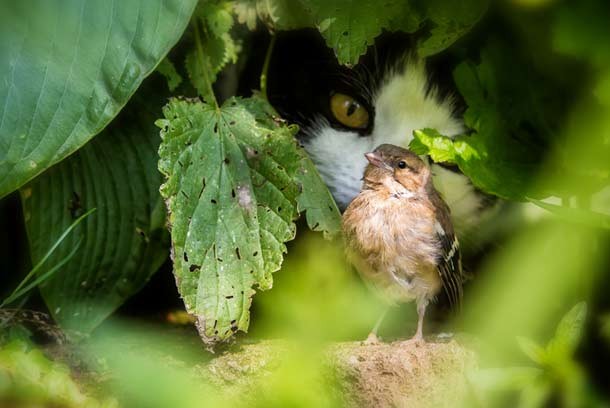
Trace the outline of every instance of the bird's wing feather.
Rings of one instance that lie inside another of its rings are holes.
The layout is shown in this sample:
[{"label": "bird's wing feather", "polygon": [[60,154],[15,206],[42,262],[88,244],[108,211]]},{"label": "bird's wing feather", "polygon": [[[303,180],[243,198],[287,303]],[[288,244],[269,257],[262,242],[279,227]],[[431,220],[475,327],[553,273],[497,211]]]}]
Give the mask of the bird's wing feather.
[{"label": "bird's wing feather", "polygon": [[461,255],[458,238],[455,235],[449,214],[449,209],[439,196],[432,197],[435,202],[436,212],[436,233],[441,245],[441,251],[438,261],[438,270],[444,290],[452,306],[461,307],[463,275],[461,261]]}]

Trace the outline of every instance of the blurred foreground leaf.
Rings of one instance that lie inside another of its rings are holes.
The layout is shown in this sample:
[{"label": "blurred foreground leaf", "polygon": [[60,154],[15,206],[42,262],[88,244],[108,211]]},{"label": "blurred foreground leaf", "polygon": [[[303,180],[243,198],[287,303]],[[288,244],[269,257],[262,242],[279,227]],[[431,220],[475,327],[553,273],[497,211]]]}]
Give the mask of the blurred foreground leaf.
[{"label": "blurred foreground leaf", "polygon": [[69,368],[62,364],[51,361],[39,349],[31,348],[25,343],[20,341],[14,341],[0,348],[0,405],[4,407],[23,406],[49,407],[53,406],[69,408],[114,408],[119,406],[115,399],[97,400],[86,394],[72,378]]},{"label": "blurred foreground leaf", "polygon": [[527,200],[553,213],[562,219],[583,224],[595,228],[610,229],[610,215],[595,212],[579,208],[566,207],[552,204],[533,199],[529,199]]},{"label": "blurred foreground leaf", "polygon": [[141,288],[166,259],[169,241],[165,227],[165,210],[158,192],[161,176],[156,169],[158,139],[153,122],[155,115],[149,98],[139,94],[114,123],[77,153],[49,170],[21,189],[21,193],[32,260],[36,264],[70,224],[89,209],[97,208],[96,212],[83,221],[52,254],[45,265],[56,265],[72,252],[78,242],[83,241],[80,249],[62,268],[39,287],[51,314],[62,327],[84,333],[91,331],[127,299]]},{"label": "blurred foreground leaf", "polygon": [[120,2],[73,0],[37,0],[25,2],[4,2],[0,16],[0,122],[0,197],[4,196],[74,152],[105,127],[120,110],[139,86],[182,35],[197,0],[147,0]]}]

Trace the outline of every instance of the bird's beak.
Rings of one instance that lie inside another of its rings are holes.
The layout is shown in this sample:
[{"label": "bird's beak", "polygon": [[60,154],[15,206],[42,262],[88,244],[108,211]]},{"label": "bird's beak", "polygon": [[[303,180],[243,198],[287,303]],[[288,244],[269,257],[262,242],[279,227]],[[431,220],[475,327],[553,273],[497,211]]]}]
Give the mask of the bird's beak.
[{"label": "bird's beak", "polygon": [[369,162],[371,164],[379,168],[388,170],[392,170],[391,167],[386,164],[382,159],[380,154],[376,152],[369,152],[364,155]]}]

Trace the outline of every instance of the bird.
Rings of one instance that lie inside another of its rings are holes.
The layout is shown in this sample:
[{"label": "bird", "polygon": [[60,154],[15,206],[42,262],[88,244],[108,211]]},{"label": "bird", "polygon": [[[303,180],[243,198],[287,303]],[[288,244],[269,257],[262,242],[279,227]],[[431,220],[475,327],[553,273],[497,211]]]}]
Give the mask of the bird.
[{"label": "bird", "polygon": [[[461,307],[463,276],[459,243],[450,218],[450,210],[434,186],[429,166],[419,156],[404,148],[389,144],[383,144],[364,155],[368,163],[363,176],[361,190],[347,207],[341,219],[347,260],[352,264],[367,284],[384,299],[393,304],[416,301],[418,320],[416,334],[410,339],[418,343],[424,342],[423,325],[426,308],[443,290],[452,306]],[[369,342],[377,341],[378,322],[368,338]]]},{"label": "bird", "polygon": [[[463,107],[451,81],[451,61],[437,58],[432,62],[413,56],[408,49],[404,38],[391,36],[379,39],[360,60],[358,64],[349,68],[339,65],[331,52],[315,30],[284,33],[278,36],[269,72],[269,99],[282,117],[300,127],[297,138],[309,155],[341,210],[345,209],[360,191],[360,179],[367,164],[364,154],[385,143],[408,147],[416,129],[432,128],[451,139],[467,131],[459,114]],[[443,163],[431,163],[434,182],[450,207],[454,226],[468,244],[481,247],[485,242],[478,234],[481,225],[497,213],[499,201],[477,189],[457,167]]]}]

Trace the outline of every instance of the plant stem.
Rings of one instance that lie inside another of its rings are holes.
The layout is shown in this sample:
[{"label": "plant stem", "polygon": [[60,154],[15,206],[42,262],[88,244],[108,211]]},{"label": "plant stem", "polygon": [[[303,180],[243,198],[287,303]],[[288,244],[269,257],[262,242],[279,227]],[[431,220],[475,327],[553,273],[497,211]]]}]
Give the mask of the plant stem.
[{"label": "plant stem", "polygon": [[276,36],[272,33],[271,38],[266,54],[261,74],[260,79],[260,89],[262,97],[266,100],[268,100],[267,91],[267,77],[268,71],[273,49],[276,41]]},{"label": "plant stem", "polygon": [[207,102],[213,104],[218,110],[219,108],[208,73],[207,67],[205,63],[206,61],[204,57],[203,49],[202,45],[201,34],[196,17],[192,19],[191,23],[194,29],[195,40],[197,52],[197,58],[201,67],[201,71],[204,78],[204,81],[208,87],[207,91],[207,95],[202,95]]}]

